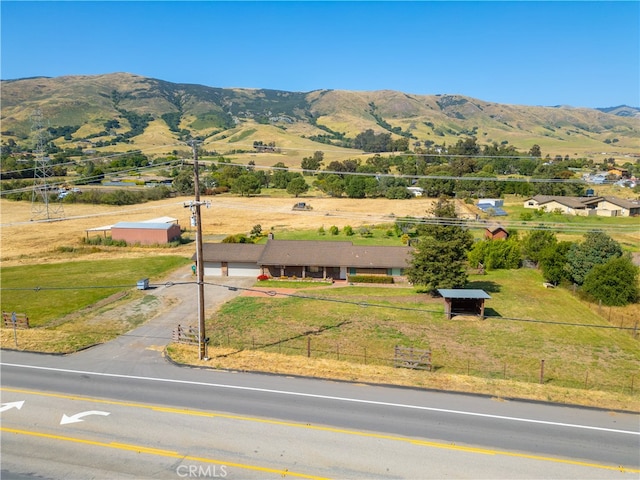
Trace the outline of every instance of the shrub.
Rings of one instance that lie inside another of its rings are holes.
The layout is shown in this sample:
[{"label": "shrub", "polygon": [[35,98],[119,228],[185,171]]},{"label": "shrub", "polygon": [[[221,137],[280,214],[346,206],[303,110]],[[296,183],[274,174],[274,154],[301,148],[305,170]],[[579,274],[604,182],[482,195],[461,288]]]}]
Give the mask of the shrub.
[{"label": "shrub", "polygon": [[595,265],[586,276],[582,288],[583,293],[607,306],[621,306],[636,302],[640,296],[640,290],[638,287],[638,279],[640,275],[640,269],[632,263],[630,256],[626,256],[616,257],[603,264]]},{"label": "shrub", "polygon": [[257,279],[260,281],[265,281],[269,279],[269,276],[264,274],[260,274],[262,275],[258,275]]},{"label": "shrub", "polygon": [[348,278],[349,281],[355,283],[365,283],[388,284],[394,284],[394,278],[389,276],[375,275],[350,275]]}]

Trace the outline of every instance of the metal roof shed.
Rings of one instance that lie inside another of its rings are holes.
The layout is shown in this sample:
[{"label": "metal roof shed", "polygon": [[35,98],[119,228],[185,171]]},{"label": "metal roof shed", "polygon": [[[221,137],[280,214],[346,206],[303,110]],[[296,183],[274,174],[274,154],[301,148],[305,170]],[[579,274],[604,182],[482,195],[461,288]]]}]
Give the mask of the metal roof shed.
[{"label": "metal roof shed", "polygon": [[111,235],[113,240],[123,240],[129,244],[136,244],[136,243],[148,245],[169,243],[179,238],[181,234],[181,230],[178,224],[172,223],[129,222],[119,222],[111,227]]},{"label": "metal roof shed", "polygon": [[438,293],[444,298],[445,304],[445,313],[449,321],[455,315],[468,314],[477,315],[484,320],[484,300],[492,298],[485,291],[478,289],[438,289]]}]

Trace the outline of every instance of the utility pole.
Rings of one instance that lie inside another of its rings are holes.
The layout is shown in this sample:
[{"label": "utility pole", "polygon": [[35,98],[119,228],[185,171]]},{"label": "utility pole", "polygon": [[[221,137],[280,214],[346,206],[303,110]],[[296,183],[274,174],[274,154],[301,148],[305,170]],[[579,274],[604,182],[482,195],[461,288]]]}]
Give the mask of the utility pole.
[{"label": "utility pole", "polygon": [[202,237],[201,214],[201,209],[199,177],[199,169],[197,151],[197,140],[191,140],[187,143],[192,147],[194,166],[194,172],[195,202],[191,203],[193,217],[192,218],[192,225],[195,220],[196,234],[196,267],[198,291],[198,319],[199,341],[199,360],[208,360],[206,353],[206,345],[209,339],[206,337],[205,322],[204,289],[204,275],[203,252]]}]

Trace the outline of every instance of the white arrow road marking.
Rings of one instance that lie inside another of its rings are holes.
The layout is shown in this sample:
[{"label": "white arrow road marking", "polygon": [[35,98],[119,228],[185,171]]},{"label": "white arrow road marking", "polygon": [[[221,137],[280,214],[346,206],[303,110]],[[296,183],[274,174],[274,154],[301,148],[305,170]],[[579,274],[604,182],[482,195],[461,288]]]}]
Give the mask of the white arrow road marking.
[{"label": "white arrow road marking", "polygon": [[15,402],[11,402],[5,403],[0,406],[0,412],[3,412],[12,408],[16,408],[16,409],[20,410],[25,402],[26,401],[19,401]]},{"label": "white arrow road marking", "polygon": [[64,413],[60,422],[61,425],[72,423],[81,422],[84,420],[81,418],[90,415],[97,415],[106,416],[110,415],[110,412],[91,410],[93,411],[89,411],[81,412],[71,416],[68,416]]}]

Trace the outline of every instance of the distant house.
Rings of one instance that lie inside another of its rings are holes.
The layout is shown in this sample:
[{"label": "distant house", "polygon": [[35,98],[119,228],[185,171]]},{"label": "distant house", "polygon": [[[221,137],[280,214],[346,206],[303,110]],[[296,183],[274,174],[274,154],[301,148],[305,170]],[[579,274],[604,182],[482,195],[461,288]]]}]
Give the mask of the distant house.
[{"label": "distant house", "polygon": [[[411,257],[412,247],[357,246],[345,241],[301,241],[269,239],[266,244],[240,244],[206,243],[203,247],[204,276],[257,276],[262,274],[277,278],[286,277],[346,280],[349,275],[380,275],[398,278],[402,277]],[[196,260],[195,254],[192,258]]]},{"label": "distant house", "polygon": [[608,175],[607,173],[604,173],[600,172],[602,173],[590,174],[592,175],[587,175],[583,177],[586,182],[593,184],[602,184],[606,183]]},{"label": "distant house", "polygon": [[507,230],[500,225],[496,224],[485,227],[484,237],[485,239],[494,240],[506,240],[509,236]]},{"label": "distant house", "polygon": [[586,197],[575,197],[553,196],[537,195],[524,201],[524,208],[539,208],[549,212],[553,212],[558,211],[564,214],[587,216],[591,215],[606,216],[640,216],[640,201],[635,201],[627,200],[609,196],[605,197],[592,196]]},{"label": "distant house", "polygon": [[559,212],[565,214],[585,216],[596,214],[595,210],[598,200],[602,197],[573,197],[557,196],[537,195],[524,201],[524,207],[527,208],[541,209],[548,212]]},{"label": "distant house", "polygon": [[640,201],[633,201],[622,199],[616,197],[604,196],[598,204],[597,209],[598,216],[640,216]]},{"label": "distant house", "polygon": [[621,178],[628,178],[630,177],[629,170],[624,168],[619,167],[615,167],[606,172],[610,175],[615,176]]}]

